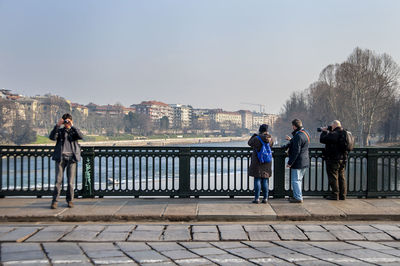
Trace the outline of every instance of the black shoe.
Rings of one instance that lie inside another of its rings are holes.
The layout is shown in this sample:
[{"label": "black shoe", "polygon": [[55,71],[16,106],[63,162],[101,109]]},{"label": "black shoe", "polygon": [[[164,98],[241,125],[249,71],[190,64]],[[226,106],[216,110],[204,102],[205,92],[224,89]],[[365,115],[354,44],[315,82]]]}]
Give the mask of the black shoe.
[{"label": "black shoe", "polygon": [[52,201],[50,208],[53,209],[57,209],[58,205],[59,204],[55,201]]},{"label": "black shoe", "polygon": [[346,200],[346,197],[344,196],[339,196],[339,200]]},{"label": "black shoe", "polygon": [[335,196],[329,196],[325,198],[328,200],[337,200],[335,201],[339,200],[339,198]]},{"label": "black shoe", "polygon": [[267,199],[263,199],[262,202],[264,204],[266,204],[268,202]]},{"label": "black shoe", "polygon": [[303,203],[303,200],[299,200],[295,198],[290,198],[289,201],[291,203]]},{"label": "black shoe", "polygon": [[259,204],[261,202],[258,200],[253,200],[252,203]]}]

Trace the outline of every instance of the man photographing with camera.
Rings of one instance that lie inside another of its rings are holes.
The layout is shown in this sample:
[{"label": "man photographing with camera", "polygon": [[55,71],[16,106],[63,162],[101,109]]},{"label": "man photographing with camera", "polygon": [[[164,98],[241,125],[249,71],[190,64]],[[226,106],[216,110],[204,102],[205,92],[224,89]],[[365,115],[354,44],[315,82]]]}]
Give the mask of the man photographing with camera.
[{"label": "man photographing with camera", "polygon": [[332,194],[326,198],[329,200],[345,200],[347,192],[347,186],[345,176],[346,163],[348,152],[346,148],[346,133],[343,129],[340,121],[334,120],[331,125],[332,126],[319,128],[318,131],[322,131],[320,138],[321,143],[325,144],[325,149],[323,153],[326,164],[326,170],[327,172],[329,185],[331,189]]},{"label": "man photographing with camera", "polygon": [[66,194],[66,200],[69,208],[73,208],[74,188],[74,184],[76,173],[76,164],[80,161],[81,155],[81,151],[78,142],[83,136],[79,129],[73,126],[72,116],[66,112],[59,120],[51,132],[49,136],[50,139],[56,141],[56,144],[52,159],[56,161],[56,177],[51,208],[56,210],[60,194],[64,171],[67,167],[67,176],[68,186]]}]

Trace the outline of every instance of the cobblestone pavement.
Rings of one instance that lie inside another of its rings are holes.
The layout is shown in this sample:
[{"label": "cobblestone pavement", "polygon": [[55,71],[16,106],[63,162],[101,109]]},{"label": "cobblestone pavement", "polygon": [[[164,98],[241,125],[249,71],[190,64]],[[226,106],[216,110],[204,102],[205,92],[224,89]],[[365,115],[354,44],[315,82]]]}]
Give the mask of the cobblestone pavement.
[{"label": "cobblestone pavement", "polygon": [[383,224],[374,223],[346,224],[303,224],[224,224],[216,225],[194,224],[127,224],[31,225],[0,225],[1,265],[171,265],[336,265],[400,265],[400,224],[387,223]]}]

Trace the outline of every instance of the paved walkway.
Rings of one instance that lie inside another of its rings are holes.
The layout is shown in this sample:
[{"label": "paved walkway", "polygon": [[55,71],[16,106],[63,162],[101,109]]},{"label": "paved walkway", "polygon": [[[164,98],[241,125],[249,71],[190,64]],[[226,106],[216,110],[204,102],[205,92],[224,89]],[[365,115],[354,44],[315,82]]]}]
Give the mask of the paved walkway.
[{"label": "paved walkway", "polygon": [[289,220],[300,221],[338,221],[373,220],[400,221],[400,198],[378,199],[349,199],[345,201],[330,201],[319,198],[305,199],[303,204],[297,204],[289,203],[287,199],[271,199],[268,204],[252,204],[250,199],[173,199],[167,198],[145,199],[124,198],[80,199],[75,200],[75,207],[71,209],[67,208],[65,201],[60,201],[58,209],[54,210],[49,209],[51,199],[23,198],[2,198],[0,202],[0,222],[50,222],[59,221],[68,222],[101,221],[106,222],[139,221],[154,221],[158,222],[179,221],[192,222],[205,221],[254,221],[285,221]]},{"label": "paved walkway", "polygon": [[390,223],[308,224],[303,222],[296,224],[220,224],[216,225],[194,224],[126,224],[32,225],[0,225],[1,261],[2,265],[170,265],[338,265],[400,265],[400,259],[400,234],[400,223]]}]

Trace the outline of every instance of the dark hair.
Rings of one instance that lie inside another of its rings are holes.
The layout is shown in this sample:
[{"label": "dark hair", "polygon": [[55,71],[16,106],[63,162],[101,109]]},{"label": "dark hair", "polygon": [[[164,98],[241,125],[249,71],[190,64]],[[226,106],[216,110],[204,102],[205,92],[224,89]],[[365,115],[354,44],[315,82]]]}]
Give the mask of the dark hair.
[{"label": "dark hair", "polygon": [[68,113],[65,113],[62,117],[62,119],[66,120],[67,119],[73,120],[72,117],[72,115]]},{"label": "dark hair", "polygon": [[264,124],[260,125],[259,129],[259,133],[267,132],[268,130],[268,125],[267,124]]},{"label": "dark hair", "polygon": [[302,121],[299,119],[295,119],[291,122],[292,124],[292,125],[299,129],[303,127]]}]

